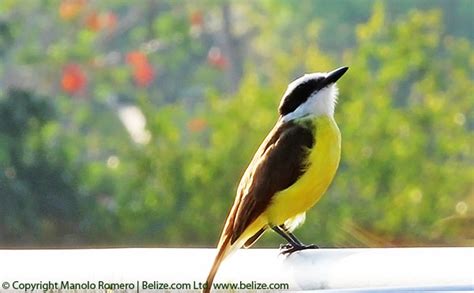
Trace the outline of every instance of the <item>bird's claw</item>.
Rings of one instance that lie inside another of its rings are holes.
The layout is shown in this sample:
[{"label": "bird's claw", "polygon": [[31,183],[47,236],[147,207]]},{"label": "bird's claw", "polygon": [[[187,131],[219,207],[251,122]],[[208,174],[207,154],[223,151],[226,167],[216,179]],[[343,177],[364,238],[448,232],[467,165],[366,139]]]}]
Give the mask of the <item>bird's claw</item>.
[{"label": "bird's claw", "polygon": [[280,254],[284,255],[288,255],[293,253],[297,251],[309,249],[317,249],[320,247],[314,244],[298,246],[294,246],[290,244],[284,244],[280,245],[280,250],[281,250]]},{"label": "bird's claw", "polygon": [[291,244],[287,243],[285,244],[280,244],[280,250],[284,250],[289,249],[293,247]]}]

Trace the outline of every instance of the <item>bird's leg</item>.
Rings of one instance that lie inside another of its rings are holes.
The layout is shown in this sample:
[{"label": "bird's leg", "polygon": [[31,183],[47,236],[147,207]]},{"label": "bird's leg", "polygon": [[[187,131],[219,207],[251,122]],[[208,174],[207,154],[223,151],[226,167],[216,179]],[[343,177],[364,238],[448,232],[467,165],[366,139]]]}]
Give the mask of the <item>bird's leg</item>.
[{"label": "bird's leg", "polygon": [[318,249],[319,247],[319,246],[315,244],[311,244],[307,245],[303,244],[302,242],[298,240],[294,234],[290,232],[287,232],[290,237],[296,242],[300,244],[300,246],[296,247],[289,247],[282,251],[281,253],[284,254],[290,254],[296,251],[308,249]]},{"label": "bird's leg", "polygon": [[293,247],[300,246],[302,242],[298,242],[300,241],[296,239],[296,241],[291,237],[290,237],[284,229],[279,226],[274,226],[271,228],[286,240],[288,241],[288,244],[282,244],[280,247],[280,249],[285,249]]},{"label": "bird's leg", "polygon": [[304,246],[304,244],[292,233],[288,231],[286,231],[287,235],[294,240],[294,242],[298,243],[300,246]]},{"label": "bird's leg", "polygon": [[303,246],[309,249],[315,249],[319,248],[319,246],[315,244],[306,245],[301,242],[294,234],[288,231],[287,230],[287,234],[296,242],[300,244],[300,246]]},{"label": "bird's leg", "polygon": [[319,248],[318,246],[314,244],[306,245],[301,242],[294,234],[286,230],[284,227],[280,226],[275,226],[271,228],[290,243],[283,245],[280,246],[281,252],[281,254],[290,254],[297,251],[301,250],[310,249],[314,249]]}]

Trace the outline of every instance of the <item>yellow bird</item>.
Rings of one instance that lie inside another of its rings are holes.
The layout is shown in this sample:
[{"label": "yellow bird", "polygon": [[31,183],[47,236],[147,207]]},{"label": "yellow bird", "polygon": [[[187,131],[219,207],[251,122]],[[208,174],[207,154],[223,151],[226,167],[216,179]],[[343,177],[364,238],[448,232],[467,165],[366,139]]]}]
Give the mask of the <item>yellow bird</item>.
[{"label": "yellow bird", "polygon": [[307,74],[290,83],[282,98],[279,108],[279,118],[274,127],[260,146],[240,181],[234,203],[229,213],[217,247],[218,252],[206,281],[206,287],[202,292],[210,292],[214,278],[221,263],[230,253],[243,246],[248,249],[267,229],[272,229],[289,242],[282,247],[282,254],[289,254],[300,250],[318,247],[314,245],[305,245],[295,237],[292,231],[304,221],[306,211],[316,204],[328,188],[334,177],[340,160],[341,144],[340,132],[334,118],[334,113],[338,92],[335,82],[348,70],[348,67],[342,67],[331,72]]}]

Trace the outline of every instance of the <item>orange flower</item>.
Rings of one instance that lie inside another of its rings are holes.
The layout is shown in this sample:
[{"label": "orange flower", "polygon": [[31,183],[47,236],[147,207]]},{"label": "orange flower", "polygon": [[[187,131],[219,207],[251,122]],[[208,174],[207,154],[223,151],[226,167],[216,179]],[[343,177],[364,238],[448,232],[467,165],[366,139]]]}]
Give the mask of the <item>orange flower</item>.
[{"label": "orange flower", "polygon": [[60,5],[59,8],[59,14],[62,19],[66,20],[70,20],[76,18],[79,14],[86,3],[86,0],[63,0]]},{"label": "orange flower", "polygon": [[98,14],[96,12],[92,12],[87,16],[85,21],[86,27],[90,30],[94,31],[98,31],[100,28],[100,22]]},{"label": "orange flower", "polygon": [[192,132],[200,132],[204,130],[207,126],[207,122],[205,119],[201,118],[195,118],[188,121],[187,126],[188,129]]},{"label": "orange flower", "polygon": [[138,66],[149,63],[147,57],[143,52],[137,51],[132,51],[127,54],[126,59],[127,63],[131,64],[133,66]]},{"label": "orange flower", "polygon": [[106,29],[111,30],[115,29],[117,24],[117,17],[115,13],[111,12],[103,12],[101,13],[93,12],[87,16],[86,21],[86,27],[90,30],[95,32]]},{"label": "orange flower", "polygon": [[70,94],[76,93],[83,89],[87,84],[87,79],[85,74],[82,70],[79,65],[75,64],[68,64],[63,70],[62,76],[61,83],[63,90]]},{"label": "orange flower", "polygon": [[204,19],[202,11],[198,10],[196,10],[192,12],[189,18],[189,20],[191,24],[191,26],[196,27],[202,27],[203,23],[204,23]]}]

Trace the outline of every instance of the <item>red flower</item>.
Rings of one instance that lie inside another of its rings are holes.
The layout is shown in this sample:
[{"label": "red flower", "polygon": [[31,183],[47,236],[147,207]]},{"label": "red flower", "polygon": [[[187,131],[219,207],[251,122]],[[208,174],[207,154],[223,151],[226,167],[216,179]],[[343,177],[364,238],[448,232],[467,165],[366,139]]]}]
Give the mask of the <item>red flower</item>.
[{"label": "red flower", "polygon": [[145,87],[149,86],[152,82],[155,76],[155,72],[148,60],[147,55],[142,52],[136,51],[128,53],[126,57],[126,61],[130,64],[133,70],[133,77],[135,82],[138,86]]},{"label": "red flower", "polygon": [[229,66],[229,62],[226,56],[224,56],[224,55],[219,47],[212,47],[209,51],[208,53],[207,60],[210,65],[220,70],[225,70]]},{"label": "red flower", "polygon": [[145,87],[149,86],[152,82],[154,78],[155,74],[154,70],[150,64],[146,63],[139,66],[135,66],[133,69],[133,75],[135,82],[138,86]]},{"label": "red flower", "polygon": [[63,90],[70,94],[74,94],[84,89],[87,84],[87,78],[85,74],[82,70],[79,65],[75,64],[68,64],[63,70],[62,76],[61,83]]}]

